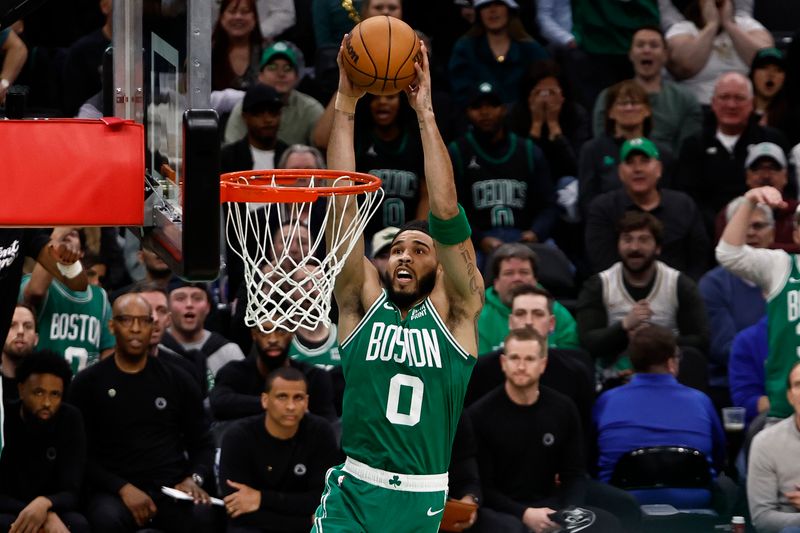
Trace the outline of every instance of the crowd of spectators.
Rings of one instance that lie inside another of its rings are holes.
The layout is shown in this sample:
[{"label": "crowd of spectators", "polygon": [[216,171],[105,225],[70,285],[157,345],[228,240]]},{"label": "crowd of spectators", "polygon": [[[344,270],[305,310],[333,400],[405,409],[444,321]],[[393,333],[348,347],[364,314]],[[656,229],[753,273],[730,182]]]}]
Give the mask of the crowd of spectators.
[{"label": "crowd of spectators", "polygon": [[[560,512],[592,522],[593,531],[647,531],[649,503],[715,514],[719,524],[744,514],[759,533],[800,529],[800,471],[790,457],[800,446],[800,287],[799,175],[800,125],[800,39],[785,38],[794,8],[763,0],[630,0],[623,2],[532,0],[218,0],[211,3],[211,102],[220,117],[221,171],[323,168],[334,112],[335,58],[342,36],[363,18],[392,14],[415,27],[431,54],[434,110],[450,154],[459,200],[468,215],[487,294],[478,322],[479,352],[451,462],[450,496],[479,506],[459,531],[553,531]],[[338,444],[343,387],[336,323],[292,332],[245,326],[246,282],[241,261],[228,249],[224,275],[214,285],[181,281],[152,250],[129,250],[123,228],[61,228],[54,230],[0,230],[0,325],[4,431],[0,431],[0,529],[16,531],[308,531],[328,468],[342,460]],[[24,91],[34,115],[98,118],[103,107],[103,55],[112,38],[112,0],[82,0],[42,9],[0,31],[0,111],[9,91]],[[404,94],[363,97],[355,114],[356,169],[382,178],[385,198],[364,232],[367,256],[382,271],[396,229],[428,214],[428,200],[419,130]],[[680,447],[702,458],[702,484],[677,481],[663,470],[689,468]],[[647,455],[664,460],[651,477],[632,484],[626,467]],[[302,254],[322,229],[302,223],[288,255]],[[744,408],[747,431],[722,426],[722,410]]]}]

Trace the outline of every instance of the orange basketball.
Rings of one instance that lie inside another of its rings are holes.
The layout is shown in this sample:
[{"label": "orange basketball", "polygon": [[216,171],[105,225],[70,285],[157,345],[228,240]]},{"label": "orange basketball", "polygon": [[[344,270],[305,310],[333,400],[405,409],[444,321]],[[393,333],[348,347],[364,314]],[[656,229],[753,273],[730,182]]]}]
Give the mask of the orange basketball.
[{"label": "orange basketball", "polygon": [[343,64],[348,76],[354,85],[376,95],[391,95],[399,92],[409,85],[416,77],[414,62],[418,60],[420,41],[414,30],[406,23],[396,18],[388,16],[374,16],[363,21],[354,27],[345,40],[345,47],[343,55]]}]

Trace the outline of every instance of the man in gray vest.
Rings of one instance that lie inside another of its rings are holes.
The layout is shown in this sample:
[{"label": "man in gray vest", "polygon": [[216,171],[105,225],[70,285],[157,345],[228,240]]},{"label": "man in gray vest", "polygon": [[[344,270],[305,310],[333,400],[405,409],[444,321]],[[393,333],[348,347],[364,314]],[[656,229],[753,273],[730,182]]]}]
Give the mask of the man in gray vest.
[{"label": "man in gray vest", "polygon": [[701,389],[707,388],[707,366],[705,354],[708,346],[709,333],[704,305],[696,285],[692,279],[658,260],[661,249],[663,230],[662,223],[651,214],[636,210],[626,212],[618,223],[618,251],[621,261],[588,279],[579,295],[576,318],[581,345],[591,353],[607,380],[615,380],[629,376],[632,368],[626,353],[631,335],[651,324],[657,324],[673,331],[677,336],[678,345],[684,349],[684,359],[678,379],[684,384]]}]

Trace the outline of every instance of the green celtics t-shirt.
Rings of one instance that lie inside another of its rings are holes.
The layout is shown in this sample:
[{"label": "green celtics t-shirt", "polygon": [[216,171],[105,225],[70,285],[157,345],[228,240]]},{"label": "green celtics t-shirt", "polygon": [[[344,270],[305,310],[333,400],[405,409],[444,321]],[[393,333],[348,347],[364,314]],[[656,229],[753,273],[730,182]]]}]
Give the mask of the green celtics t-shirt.
[{"label": "green celtics t-shirt", "polygon": [[341,345],[342,363],[346,385],[343,402],[342,433],[343,448],[347,455],[374,468],[412,475],[442,474],[448,471],[453,440],[462,409],[464,397],[475,359],[458,345],[428,298],[410,309],[404,320],[384,290],[354,330]]},{"label": "green celtics t-shirt", "polygon": [[[103,288],[91,285],[84,291],[72,291],[57,280],[53,280],[43,300],[37,309],[37,321],[39,340],[37,349],[50,349],[65,356],[74,374],[99,360],[100,352],[115,345],[115,339],[108,327],[108,323],[111,318],[111,309],[107,295]],[[30,280],[30,274],[23,277],[20,289],[20,300],[27,284]]]},{"label": "green celtics t-shirt", "polygon": [[337,338],[338,330],[336,324],[331,324],[328,337],[324,342],[315,347],[310,347],[299,340],[296,333],[293,337],[289,349],[289,356],[293,359],[317,366],[326,370],[330,370],[341,365],[340,349]]},{"label": "green celtics t-shirt", "polygon": [[800,333],[800,268],[798,268],[798,255],[791,255],[791,268],[781,287],[767,302],[768,332],[768,357],[765,363],[765,390],[770,403],[769,416],[784,418],[792,415],[794,411],[786,396],[786,382],[788,374],[792,367],[800,358],[800,342],[797,337]]}]

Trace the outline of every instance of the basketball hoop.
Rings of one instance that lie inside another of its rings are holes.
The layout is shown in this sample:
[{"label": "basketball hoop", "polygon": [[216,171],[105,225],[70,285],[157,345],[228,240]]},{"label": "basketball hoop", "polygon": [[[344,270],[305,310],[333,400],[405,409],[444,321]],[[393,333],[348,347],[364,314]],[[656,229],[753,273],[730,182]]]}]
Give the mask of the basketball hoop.
[{"label": "basketball hoop", "polygon": [[[220,179],[220,202],[227,206],[226,237],[229,247],[243,260],[247,297],[244,323],[249,327],[257,326],[262,332],[269,333],[280,327],[293,332],[299,328],[314,329],[321,323],[330,326],[329,316],[335,279],[383,198],[380,178],[364,173],[311,169],[277,169],[238,172],[223,174]],[[347,223],[341,216],[350,206],[355,206],[355,217]],[[330,219],[332,223],[331,242],[325,244],[325,231]],[[324,210],[311,208],[321,198],[326,198]],[[311,234],[311,229],[318,226],[323,229],[315,235]],[[342,204],[332,201],[337,196]]]}]

